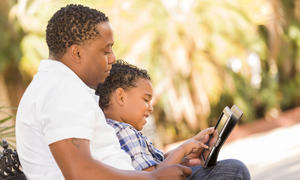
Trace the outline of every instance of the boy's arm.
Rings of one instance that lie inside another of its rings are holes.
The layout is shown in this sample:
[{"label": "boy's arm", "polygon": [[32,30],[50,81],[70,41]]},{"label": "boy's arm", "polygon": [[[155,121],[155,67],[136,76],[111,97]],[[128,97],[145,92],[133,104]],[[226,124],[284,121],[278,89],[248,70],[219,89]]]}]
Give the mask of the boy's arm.
[{"label": "boy's arm", "polygon": [[209,148],[206,144],[209,138],[209,135],[214,133],[214,128],[208,128],[200,132],[192,138],[186,141],[177,148],[166,153],[165,156],[165,161],[160,165],[167,165],[177,163],[182,163],[189,166],[203,164],[202,160],[198,157],[202,151],[201,147],[202,148]]},{"label": "boy's arm", "polygon": [[167,166],[173,164],[178,164],[183,162],[184,157],[192,153],[195,153],[201,151],[202,148],[207,148],[209,147],[200,141],[196,140],[193,138],[190,139],[186,141],[177,148],[166,153],[165,156],[166,159],[156,167],[160,167]]},{"label": "boy's arm", "polygon": [[[153,157],[149,149],[149,145],[146,140],[138,131],[133,128],[129,126],[125,126],[116,130],[116,134],[119,140],[121,148],[131,157],[133,167],[137,170],[145,170],[146,168],[151,167],[148,171],[155,169],[154,167],[158,165],[159,162]],[[161,154],[161,161],[163,158],[163,153],[159,151]]]},{"label": "boy's arm", "polygon": [[171,166],[158,170],[154,171],[150,173],[141,171],[131,171],[121,170],[111,167],[93,159],[91,155],[90,150],[89,140],[73,138],[70,138],[53,143],[49,145],[51,151],[55,159],[65,178],[69,180],[76,180],[87,179],[91,180],[102,179],[108,179],[115,180],[122,179],[126,180],[133,179],[143,180],[164,179],[172,178],[177,179],[181,179],[185,176],[191,173],[191,169],[181,166]]}]

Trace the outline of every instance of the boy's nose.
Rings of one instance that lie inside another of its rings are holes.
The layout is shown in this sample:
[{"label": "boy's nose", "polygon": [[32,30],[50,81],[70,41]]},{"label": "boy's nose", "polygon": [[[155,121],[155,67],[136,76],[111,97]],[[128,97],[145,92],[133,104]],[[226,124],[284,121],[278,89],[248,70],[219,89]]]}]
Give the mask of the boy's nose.
[{"label": "boy's nose", "polygon": [[149,110],[151,114],[153,111],[153,107],[151,103],[149,106]]}]

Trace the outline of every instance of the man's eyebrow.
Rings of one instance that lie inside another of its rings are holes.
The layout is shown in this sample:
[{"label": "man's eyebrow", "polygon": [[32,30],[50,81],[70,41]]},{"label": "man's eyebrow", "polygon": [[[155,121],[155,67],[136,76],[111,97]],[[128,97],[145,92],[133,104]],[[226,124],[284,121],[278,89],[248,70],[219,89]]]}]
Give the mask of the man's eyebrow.
[{"label": "man's eyebrow", "polygon": [[108,43],[107,46],[111,46],[111,48],[114,44],[114,42],[110,43]]},{"label": "man's eyebrow", "polygon": [[104,47],[101,49],[104,50],[109,47],[112,47],[114,44],[114,42],[110,43],[109,43]]},{"label": "man's eyebrow", "polygon": [[104,48],[111,47],[114,45],[114,42],[110,42],[112,43],[108,43]]},{"label": "man's eyebrow", "polygon": [[150,98],[152,98],[152,95],[147,93],[145,95],[149,97]]}]

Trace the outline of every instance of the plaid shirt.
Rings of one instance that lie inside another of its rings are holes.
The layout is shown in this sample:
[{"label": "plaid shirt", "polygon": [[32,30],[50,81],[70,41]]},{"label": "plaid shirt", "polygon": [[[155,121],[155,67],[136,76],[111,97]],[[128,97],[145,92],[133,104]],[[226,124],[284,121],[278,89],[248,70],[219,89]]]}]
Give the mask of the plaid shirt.
[{"label": "plaid shirt", "polygon": [[110,119],[106,119],[107,123],[113,127],[115,129],[117,137],[118,137],[120,145],[123,150],[130,155],[132,162],[133,167],[137,170],[142,170],[158,164],[164,160],[164,155],[161,151],[154,147],[152,143],[150,142],[146,136],[142,135],[142,133],[138,131],[132,126],[129,124],[112,120]]}]

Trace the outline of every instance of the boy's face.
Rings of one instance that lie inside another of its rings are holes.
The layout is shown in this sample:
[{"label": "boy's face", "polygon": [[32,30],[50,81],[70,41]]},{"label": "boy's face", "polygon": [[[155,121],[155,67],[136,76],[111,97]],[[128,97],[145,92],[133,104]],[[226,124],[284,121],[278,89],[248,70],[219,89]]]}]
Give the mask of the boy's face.
[{"label": "boy's face", "polygon": [[92,88],[96,88],[99,83],[103,83],[105,79],[109,74],[112,65],[115,61],[115,57],[112,48],[114,42],[113,37],[113,33],[109,22],[102,22],[96,26],[96,28],[100,34],[96,39],[90,40],[85,42],[81,45],[80,58],[82,59],[81,70],[81,78],[86,84]]},{"label": "boy's face", "polygon": [[126,123],[130,124],[135,128],[140,131],[146,123],[146,119],[150,114],[153,110],[152,104],[151,103],[153,91],[152,84],[149,80],[140,78],[136,83],[136,87],[125,90],[123,110],[123,114],[121,116],[121,120]]}]

